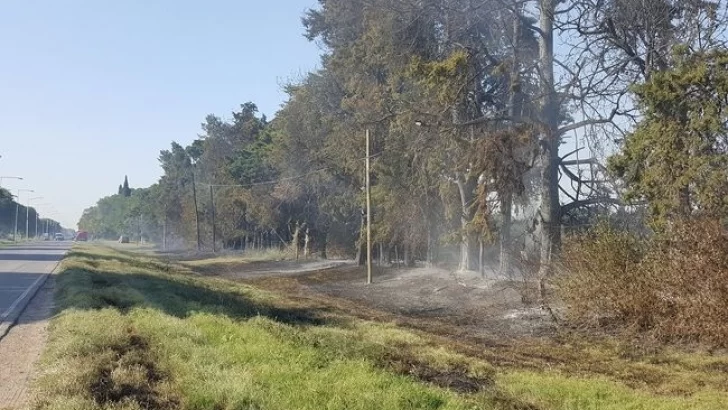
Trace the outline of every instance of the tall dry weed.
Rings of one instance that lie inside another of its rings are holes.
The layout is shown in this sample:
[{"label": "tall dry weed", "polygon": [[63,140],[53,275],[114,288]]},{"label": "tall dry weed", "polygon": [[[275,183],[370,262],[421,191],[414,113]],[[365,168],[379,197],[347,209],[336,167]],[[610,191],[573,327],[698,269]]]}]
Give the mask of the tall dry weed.
[{"label": "tall dry weed", "polygon": [[665,232],[650,239],[641,239],[629,233],[617,231],[606,226],[600,226],[585,234],[572,237],[565,242],[563,258],[563,272],[558,281],[560,295],[568,305],[571,318],[576,321],[600,325],[608,322],[650,333],[662,340],[700,342],[718,346],[728,346],[728,233],[719,221],[710,219],[694,219],[673,223]]}]

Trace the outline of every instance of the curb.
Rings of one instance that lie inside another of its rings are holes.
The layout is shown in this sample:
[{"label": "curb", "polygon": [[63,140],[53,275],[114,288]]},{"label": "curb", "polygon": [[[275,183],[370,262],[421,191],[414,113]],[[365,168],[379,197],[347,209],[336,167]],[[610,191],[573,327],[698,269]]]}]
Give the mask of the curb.
[{"label": "curb", "polygon": [[16,305],[11,307],[7,312],[0,317],[0,343],[16,323],[34,297],[45,284],[49,276],[55,273],[63,259],[65,259],[65,254],[62,259],[58,261],[51,271],[52,272],[41,275],[16,301]]}]

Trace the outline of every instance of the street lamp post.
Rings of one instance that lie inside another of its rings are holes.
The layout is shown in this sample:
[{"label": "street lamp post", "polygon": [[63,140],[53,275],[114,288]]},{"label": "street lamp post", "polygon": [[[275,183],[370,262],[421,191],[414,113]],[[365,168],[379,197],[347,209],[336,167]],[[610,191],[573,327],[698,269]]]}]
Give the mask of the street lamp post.
[{"label": "street lamp post", "polygon": [[34,198],[29,198],[27,201],[26,214],[26,241],[29,237],[29,213],[30,205],[31,201],[38,199],[42,199],[44,197],[32,197]]},{"label": "street lamp post", "polygon": [[16,205],[15,224],[13,237],[13,241],[15,242],[17,241],[18,221],[19,208],[20,200],[20,196],[21,192],[26,192],[33,193],[34,191],[35,190],[23,189],[18,189],[17,192],[18,192],[17,197]]},{"label": "street lamp post", "polygon": [[[39,215],[38,210],[37,208],[35,213],[36,215],[35,232],[35,238],[39,237],[38,236],[38,231]],[[45,203],[43,204],[39,204],[35,206],[37,207],[41,207],[48,206],[52,205],[49,203]],[[47,226],[47,221],[46,224]]]},{"label": "street lamp post", "polygon": [[2,180],[5,179],[12,179],[23,180],[23,178],[22,177],[10,176],[0,176],[0,187],[2,187]]}]

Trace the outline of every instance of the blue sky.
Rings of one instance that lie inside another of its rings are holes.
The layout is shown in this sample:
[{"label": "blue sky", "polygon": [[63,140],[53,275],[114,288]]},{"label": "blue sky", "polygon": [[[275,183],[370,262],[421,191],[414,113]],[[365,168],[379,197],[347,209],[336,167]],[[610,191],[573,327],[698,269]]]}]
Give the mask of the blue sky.
[{"label": "blue sky", "polygon": [[44,199],[36,201],[42,215],[51,213],[67,227],[74,227],[83,209],[93,205],[98,198],[114,193],[126,174],[132,187],[144,187],[156,182],[161,173],[157,159],[160,150],[167,148],[173,139],[186,145],[200,132],[200,124],[209,112],[230,118],[230,112],[246,101],[253,101],[271,118],[285,98],[280,85],[317,67],[321,49],[304,39],[300,18],[305,10],[316,6],[316,0],[278,0],[256,1],[226,0],[126,0],[122,1],[76,0],[23,0],[3,3],[0,26],[0,176],[23,176],[24,181],[2,180],[7,189],[28,188]]}]

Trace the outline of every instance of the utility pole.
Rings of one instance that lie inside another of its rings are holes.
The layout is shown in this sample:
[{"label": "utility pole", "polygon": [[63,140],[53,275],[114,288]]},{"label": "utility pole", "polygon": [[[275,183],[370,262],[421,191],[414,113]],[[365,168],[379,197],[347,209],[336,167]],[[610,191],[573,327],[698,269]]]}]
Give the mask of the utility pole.
[{"label": "utility pole", "polygon": [[163,250],[167,252],[167,223],[168,219],[166,205],[165,207],[164,221],[163,228]]},{"label": "utility pole", "polygon": [[369,129],[366,129],[366,201],[366,214],[367,224],[366,228],[367,244],[367,284],[372,284],[372,266],[371,268],[372,256],[371,231],[371,208],[370,175],[370,133]]},{"label": "utility pole", "polygon": [[199,225],[199,219],[197,201],[196,195],[196,191],[195,174],[196,165],[193,161],[192,165],[193,167],[192,174],[192,178],[193,196],[195,215],[196,232],[197,242],[197,249],[199,253],[201,250],[200,232]]},{"label": "utility pole", "polygon": [[215,214],[214,191],[214,186],[210,184],[210,199],[212,210],[211,214],[212,216],[212,250],[214,254],[216,251],[216,235]]}]

